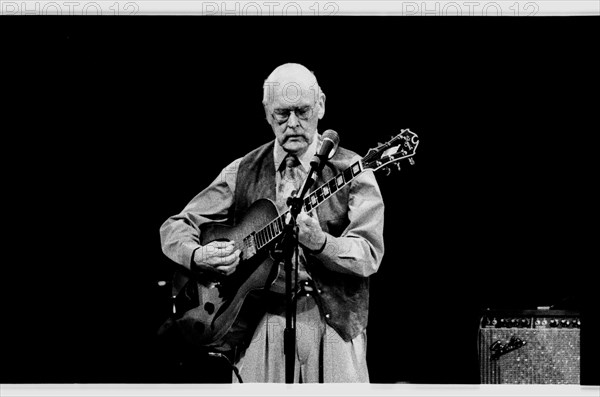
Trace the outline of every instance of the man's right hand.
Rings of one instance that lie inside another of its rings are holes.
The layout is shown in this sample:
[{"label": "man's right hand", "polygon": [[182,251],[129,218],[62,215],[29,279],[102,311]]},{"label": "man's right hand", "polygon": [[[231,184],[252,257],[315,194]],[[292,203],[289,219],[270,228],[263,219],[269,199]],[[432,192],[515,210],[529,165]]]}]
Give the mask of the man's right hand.
[{"label": "man's right hand", "polygon": [[240,261],[240,250],[238,249],[234,251],[235,247],[234,242],[230,241],[214,241],[201,247],[195,251],[193,260],[196,265],[201,268],[211,268],[227,276],[232,274],[235,270]]}]

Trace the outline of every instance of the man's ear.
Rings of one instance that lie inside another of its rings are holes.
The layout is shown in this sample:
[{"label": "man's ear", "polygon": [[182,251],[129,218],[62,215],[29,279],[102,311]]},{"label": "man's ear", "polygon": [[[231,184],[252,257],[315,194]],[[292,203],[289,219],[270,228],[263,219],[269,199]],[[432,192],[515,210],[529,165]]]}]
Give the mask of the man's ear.
[{"label": "man's ear", "polygon": [[325,94],[321,93],[319,99],[319,103],[318,118],[319,120],[323,118],[325,113],[325,102],[326,98]]}]

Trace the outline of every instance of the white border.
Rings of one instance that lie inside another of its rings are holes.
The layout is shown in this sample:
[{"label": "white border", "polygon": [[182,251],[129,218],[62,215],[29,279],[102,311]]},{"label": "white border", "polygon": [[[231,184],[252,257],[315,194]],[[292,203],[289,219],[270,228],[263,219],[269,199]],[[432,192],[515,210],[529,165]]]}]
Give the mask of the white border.
[{"label": "white border", "polygon": [[[113,0],[77,1],[51,1],[43,0],[9,1],[1,0],[0,5],[0,15],[131,15],[272,16],[286,15],[319,16],[369,15],[416,16],[559,16],[600,15],[600,0],[538,0],[534,1],[508,0],[482,1],[415,1],[377,0],[365,2],[359,1],[326,1],[306,0],[284,1],[243,1],[153,0],[117,1]],[[103,384],[0,384],[1,397],[68,396],[234,396],[248,395],[267,396],[293,395],[370,396],[539,396],[547,397],[566,396],[599,397],[600,386],[542,385],[414,385],[410,384],[362,385],[335,384],[325,385],[294,385],[260,384],[229,385]]]},{"label": "white border", "polygon": [[600,0],[575,0],[571,1],[557,0],[510,0],[478,1],[474,0],[444,1],[417,0],[413,1],[385,0],[362,1],[354,0],[328,0],[324,1],[310,0],[279,1],[273,0],[240,1],[160,0],[100,0],[88,1],[66,0],[0,0],[0,11],[2,15],[160,15],[247,16],[294,16],[298,15],[307,16],[379,15],[404,16],[519,16],[600,15]]},{"label": "white border", "polygon": [[267,384],[196,385],[186,384],[182,385],[148,384],[133,385],[119,384],[91,384],[61,385],[57,384],[21,385],[5,385],[0,385],[1,397],[19,397],[58,396],[64,397],[77,396],[85,397],[118,396],[239,396],[247,395],[266,396],[309,396],[320,395],[343,396],[470,396],[538,396],[542,397],[565,396],[598,397],[600,390],[599,386],[555,385],[422,385],[400,384],[383,385],[377,384],[331,384],[325,385],[309,384],[301,385]]}]

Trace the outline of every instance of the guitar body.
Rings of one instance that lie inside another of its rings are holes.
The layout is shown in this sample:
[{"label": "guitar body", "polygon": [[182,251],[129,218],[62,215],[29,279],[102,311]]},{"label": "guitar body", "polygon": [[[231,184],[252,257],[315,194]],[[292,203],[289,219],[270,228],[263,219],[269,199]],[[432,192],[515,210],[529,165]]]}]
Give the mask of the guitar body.
[{"label": "guitar body", "polygon": [[[198,276],[180,273],[176,274],[175,284],[185,284],[183,297],[178,296],[179,306],[183,307],[184,313],[182,317],[177,320],[184,335],[195,343],[204,346],[216,345],[228,332],[234,323],[247,296],[251,291],[268,288],[278,275],[278,268],[266,249],[260,251],[248,258],[244,258],[244,251],[235,272],[229,276],[224,276],[217,274],[205,274]],[[200,229],[201,233],[200,245],[205,245],[213,241],[222,241],[229,240],[238,243],[253,232],[262,228],[279,215],[276,206],[271,200],[261,199],[253,203],[239,223],[233,227],[216,223],[203,224]]]}]

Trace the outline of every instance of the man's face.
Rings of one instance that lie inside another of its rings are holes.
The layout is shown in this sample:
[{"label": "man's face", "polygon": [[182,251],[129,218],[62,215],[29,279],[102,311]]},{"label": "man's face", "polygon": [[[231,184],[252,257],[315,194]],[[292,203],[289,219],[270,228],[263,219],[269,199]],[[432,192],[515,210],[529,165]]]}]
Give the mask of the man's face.
[{"label": "man's face", "polygon": [[318,120],[323,117],[325,96],[320,93],[316,87],[306,87],[294,82],[280,84],[276,83],[269,87],[272,100],[265,107],[266,117],[274,132],[279,143],[287,152],[298,155],[302,155],[313,141],[317,130]]}]

